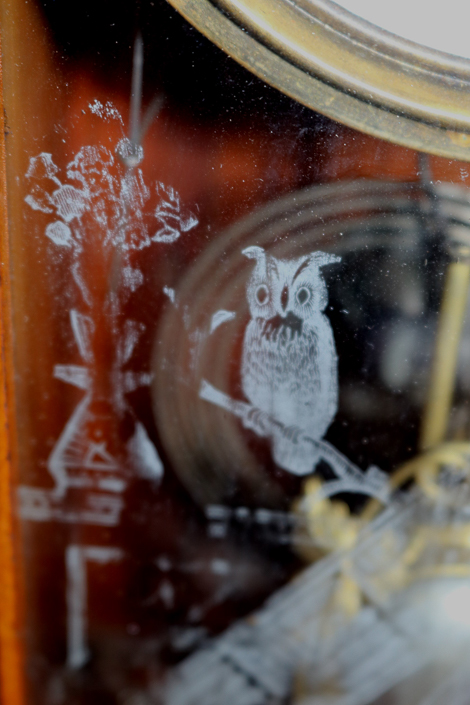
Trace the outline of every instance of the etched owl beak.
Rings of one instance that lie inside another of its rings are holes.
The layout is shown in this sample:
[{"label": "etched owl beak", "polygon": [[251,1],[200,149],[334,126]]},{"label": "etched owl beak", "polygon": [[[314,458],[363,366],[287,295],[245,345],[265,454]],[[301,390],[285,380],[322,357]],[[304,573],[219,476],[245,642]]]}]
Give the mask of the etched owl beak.
[{"label": "etched owl beak", "polygon": [[289,292],[288,287],[284,286],[281,293],[281,306],[283,311],[285,312],[288,304]]},{"label": "etched owl beak", "polygon": [[301,336],[303,321],[291,311],[287,315],[283,316],[278,314],[264,321],[262,329],[262,334],[268,341],[286,343],[290,340],[292,341],[296,336]]}]

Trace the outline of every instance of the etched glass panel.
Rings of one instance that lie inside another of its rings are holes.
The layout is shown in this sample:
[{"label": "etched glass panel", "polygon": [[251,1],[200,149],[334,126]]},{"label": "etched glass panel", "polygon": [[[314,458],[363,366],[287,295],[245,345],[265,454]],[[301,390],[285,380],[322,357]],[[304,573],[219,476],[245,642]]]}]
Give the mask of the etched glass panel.
[{"label": "etched glass panel", "polygon": [[22,671],[28,705],[82,704],[164,705],[366,705],[370,703],[468,705],[469,677],[464,659],[470,638],[469,598],[469,393],[470,169],[468,164],[417,153],[353,131],[307,109],[251,75],[191,27],[165,2],[120,3],[4,1],[1,10],[13,349],[11,429],[18,483],[12,488],[21,542],[19,563]]}]

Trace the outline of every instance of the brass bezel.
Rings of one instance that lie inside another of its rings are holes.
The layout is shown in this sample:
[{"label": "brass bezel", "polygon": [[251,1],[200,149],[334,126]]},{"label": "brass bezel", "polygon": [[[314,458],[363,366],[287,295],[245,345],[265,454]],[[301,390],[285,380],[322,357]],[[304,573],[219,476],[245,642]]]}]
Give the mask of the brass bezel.
[{"label": "brass bezel", "polygon": [[168,0],[191,24],[240,63],[268,83],[307,106],[339,122],[377,137],[408,147],[446,157],[470,161],[470,61],[429,49],[380,29],[343,9],[330,0]]}]

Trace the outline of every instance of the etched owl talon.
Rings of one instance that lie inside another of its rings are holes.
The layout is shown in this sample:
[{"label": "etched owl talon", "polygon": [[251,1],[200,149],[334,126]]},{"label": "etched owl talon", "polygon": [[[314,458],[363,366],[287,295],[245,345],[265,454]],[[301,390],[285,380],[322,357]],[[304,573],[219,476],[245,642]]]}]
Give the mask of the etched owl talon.
[{"label": "etched owl talon", "polygon": [[252,407],[245,418],[244,424],[245,428],[251,429],[257,433],[262,436],[267,435],[267,428],[265,422],[265,413],[259,409]]},{"label": "etched owl talon", "polygon": [[288,427],[284,427],[284,437],[290,441],[296,443],[298,443],[299,437],[301,436],[302,432],[297,426],[292,426]]}]

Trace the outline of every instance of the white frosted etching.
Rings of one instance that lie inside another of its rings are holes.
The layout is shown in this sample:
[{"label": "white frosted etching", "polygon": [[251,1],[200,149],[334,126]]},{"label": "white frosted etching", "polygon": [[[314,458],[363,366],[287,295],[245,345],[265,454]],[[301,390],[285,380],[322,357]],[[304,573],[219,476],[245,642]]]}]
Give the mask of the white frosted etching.
[{"label": "white frosted etching", "polygon": [[242,254],[257,261],[247,286],[247,295],[251,316],[244,337],[241,371],[243,392],[251,403],[233,400],[203,379],[198,396],[240,417],[245,427],[271,440],[274,459],[279,466],[296,475],[313,473],[318,462],[323,459],[331,466],[338,478],[324,484],[320,494],[324,497],[343,492],[359,492],[388,501],[388,477],[376,467],[370,467],[365,474],[322,438],[337,412],[338,393],[337,358],[331,325],[324,313],[327,303],[327,290],[320,268],[341,261],[336,255],[318,252],[292,260],[281,260],[267,254],[262,248],[254,246],[245,249]]},{"label": "white frosted etching", "polygon": [[[93,457],[93,448],[87,446],[87,439],[82,437],[82,430],[89,415],[89,408],[92,394],[87,394],[76,408],[65,426],[48,459],[48,469],[56,484],[53,492],[56,497],[63,498],[69,486],[73,485],[73,480],[68,473],[69,469],[80,469],[85,456]],[[83,478],[79,477],[80,483]]]},{"label": "white frosted etching", "polygon": [[163,476],[164,470],[163,464],[159,456],[155,447],[149,438],[145,427],[138,421],[135,427],[135,432],[128,444],[129,451],[131,456],[134,460],[139,475],[144,478],[155,482],[159,482]]},{"label": "white frosted etching", "polygon": [[[118,523],[123,506],[123,499],[119,495],[127,485],[119,475],[119,464],[109,453],[103,440],[90,440],[86,427],[95,418],[91,408],[92,396],[92,375],[89,367],[77,365],[57,365],[54,369],[54,376],[87,392],[75,409],[58,439],[47,461],[48,470],[55,482],[53,490],[23,486],[19,488],[20,516],[24,519],[36,521],[58,521],[68,523],[84,523],[111,526]],[[93,362],[91,339],[95,326],[90,318],[72,309],[70,313],[71,326],[80,355],[90,366]],[[80,508],[72,509],[65,506],[63,500],[70,487],[91,489]]]},{"label": "white frosted etching", "polygon": [[[348,459],[326,441],[313,439],[304,434],[300,429],[283,427],[277,420],[248,403],[233,399],[210,384],[206,380],[202,380],[199,392],[200,398],[229,411],[240,419],[245,427],[252,430],[262,437],[270,437],[275,433],[284,435],[286,444],[303,445],[305,457],[310,450],[310,473],[314,470],[317,462],[321,459],[325,460],[336,473],[337,478],[324,483],[322,487],[316,495],[317,499],[329,497],[342,492],[355,492],[378,498],[383,502],[388,502],[390,492],[388,480],[388,475],[375,466],[369,467],[367,471],[363,472]],[[295,447],[292,456],[299,451]]]},{"label": "white frosted etching", "polygon": [[[222,505],[208,505],[204,508],[207,521],[207,534],[212,538],[226,538],[230,526],[247,527],[257,530],[257,535],[261,533],[264,543],[268,542],[280,544],[292,544],[292,531],[294,527],[300,527],[303,523],[301,516],[302,506],[295,512],[287,512],[259,507],[254,509],[243,506],[229,507]],[[306,536],[302,543],[311,545],[314,543],[310,537]],[[296,537],[295,541],[298,546],[301,537]]]},{"label": "white frosted etching", "polygon": [[127,266],[122,268],[122,277],[124,285],[128,287],[132,293],[135,291],[143,284],[144,280],[143,273],[138,269]]},{"label": "white frosted etching", "polygon": [[[54,163],[51,154],[43,152],[37,157],[31,158],[28,169],[26,173],[26,178],[33,180],[31,191],[25,198],[26,203],[33,209],[47,213],[53,213],[55,208],[53,198],[49,194],[51,188],[62,186],[60,180],[57,178],[58,168]],[[46,191],[40,182],[47,183],[48,188]]]},{"label": "white frosted etching", "polygon": [[[129,362],[135,349],[135,347],[145,327],[142,323],[129,319],[124,322],[122,334],[116,342],[115,359],[111,374],[113,381],[113,406],[118,413],[124,413],[128,406],[125,398],[125,394],[140,386],[145,386],[148,378],[148,373],[133,373],[129,371],[123,371],[123,367]],[[137,382],[137,387],[133,385]]]},{"label": "white frosted etching", "polygon": [[80,259],[76,258],[72,265],[71,270],[73,278],[78,287],[87,306],[90,307],[92,306],[92,299],[89,288],[86,283],[85,279],[82,274],[81,268],[81,264]]},{"label": "white frosted etching", "polygon": [[[110,454],[105,440],[89,437],[88,426],[95,421],[95,414],[92,407],[93,392],[90,373],[86,367],[61,365],[55,371],[55,376],[80,388],[86,385],[87,393],[79,404],[66,424],[48,459],[48,469],[55,482],[55,487],[51,494],[55,500],[63,498],[70,487],[80,487],[120,494],[125,488],[127,483],[120,476],[120,463]],[[95,326],[90,318],[72,310],[70,316],[73,333],[81,356],[89,365],[93,363],[91,339]],[[125,359],[132,346],[136,333],[129,321],[129,333],[125,338],[121,357]]]},{"label": "white frosted etching", "polygon": [[175,304],[176,298],[176,294],[174,289],[170,287],[166,286],[163,287],[163,292],[170,300],[173,304]]},{"label": "white frosted etching", "polygon": [[206,574],[209,572],[214,575],[223,576],[228,575],[235,570],[234,565],[227,559],[218,557],[214,558],[176,562],[172,562],[165,553],[153,560],[155,564],[161,572],[165,573],[171,570],[177,571],[182,573],[193,574],[201,573]]},{"label": "white frosted etching", "polygon": [[175,242],[179,237],[182,232],[186,232],[194,228],[199,222],[197,217],[193,214],[183,215],[182,212],[179,194],[173,188],[165,186],[162,182],[157,183],[157,192],[160,197],[160,202],[155,211],[155,218],[160,222],[161,226],[156,232],[153,237],[154,241],[169,243]]},{"label": "white frosted etching", "polygon": [[[331,324],[323,312],[327,304],[327,290],[320,268],[341,261],[339,256],[318,252],[292,260],[282,260],[269,255],[261,247],[249,247],[243,251],[244,256],[255,259],[256,264],[247,287],[247,296],[251,317],[245,332],[241,371],[243,392],[254,406],[272,417],[286,428],[293,427],[299,428],[312,439],[319,440],[324,436],[336,413],[338,398],[337,359]],[[296,446],[286,443],[284,434],[272,433],[272,448],[274,460],[282,467],[295,474],[302,475],[311,472],[313,463],[312,452],[304,454],[302,443]]]},{"label": "white frosted etching", "polygon": [[[177,190],[159,182],[147,183],[139,166],[144,154],[141,142],[146,130],[163,103],[160,97],[155,98],[141,125],[140,106],[142,71],[142,42],[136,42],[135,65],[132,94],[130,138],[124,134],[124,124],[119,112],[111,102],[92,101],[88,107],[89,111],[106,122],[113,120],[121,127],[121,138],[115,150],[103,145],[87,145],[78,150],[63,170],[56,165],[51,154],[44,152],[30,159],[26,176],[30,189],[25,201],[32,209],[49,215],[44,233],[62,257],[69,257],[71,274],[91,315],[72,310],[70,316],[72,330],[83,364],[57,364],[54,369],[54,377],[83,390],[85,394],[66,423],[49,456],[47,466],[55,484],[53,489],[23,486],[18,489],[20,516],[28,520],[88,523],[109,526],[118,525],[123,505],[122,494],[129,480],[128,460],[133,460],[141,477],[159,481],[163,472],[163,465],[144,428],[135,417],[124,395],[151,383],[152,374],[126,369],[143,328],[140,322],[120,319],[120,305],[144,283],[143,272],[132,265],[131,253],[145,249],[154,243],[171,243],[196,226],[199,220],[183,206]],[[100,319],[108,328],[115,355],[104,375],[109,375],[105,388],[105,398],[95,379],[93,344],[98,306]],[[103,293],[97,289],[87,259],[96,248],[109,264],[109,288]],[[134,434],[128,444],[121,447],[108,429],[126,414],[135,421]],[[80,501],[70,501],[69,490],[81,490]]]},{"label": "white frosted etching", "polygon": [[57,221],[49,224],[46,228],[45,234],[57,245],[71,247],[73,241],[72,232],[68,225],[67,225],[61,221]]},{"label": "white frosted etching", "polygon": [[70,312],[70,318],[73,334],[81,356],[86,362],[91,363],[93,359],[91,340],[94,330],[94,324],[91,318],[80,313],[73,309]]},{"label": "white frosted etching", "polygon": [[54,366],[54,377],[81,389],[87,390],[91,388],[91,377],[88,368],[80,365],[61,365],[59,364]]},{"label": "white frosted etching", "polygon": [[88,524],[102,526],[114,526],[118,524],[123,507],[122,496],[90,492],[86,496],[85,506],[71,510],[64,506],[62,498],[58,498],[54,491],[28,486],[21,486],[18,489],[19,513],[20,519],[39,522],[56,522],[72,524]]},{"label": "white frosted etching", "polygon": [[153,375],[152,373],[140,372],[128,371],[122,372],[122,382],[124,391],[127,393],[134,391],[140,387],[148,386],[152,383]]},{"label": "white frosted etching", "polygon": [[197,328],[189,334],[190,344],[190,368],[192,371],[196,370],[201,354],[203,347],[204,340],[206,339],[206,332],[201,329]]},{"label": "white frosted etching", "polygon": [[[35,521],[58,521],[66,523],[80,523],[113,526],[118,524],[123,507],[122,494],[128,482],[124,475],[121,460],[112,455],[104,438],[90,437],[89,425],[99,428],[101,421],[93,407],[93,356],[91,339],[94,331],[94,324],[90,317],[71,309],[70,319],[74,337],[81,356],[88,365],[55,365],[53,376],[86,392],[67,422],[48,458],[47,467],[55,483],[53,490],[23,486],[19,488],[19,513],[22,518]],[[150,383],[152,375],[121,370],[130,359],[143,328],[137,321],[125,320],[123,333],[116,347],[115,369],[113,373],[114,387],[114,401],[117,408],[125,408],[124,394]],[[163,473],[163,466],[157,452],[140,423],[136,422],[135,431],[128,450],[139,474],[148,479],[159,480]],[[63,503],[70,488],[85,489],[86,494],[79,508],[71,509]]]},{"label": "white frosted etching", "polygon": [[121,560],[124,554],[120,549],[114,547],[69,545],[65,554],[67,583],[66,593],[67,611],[67,664],[69,668],[78,669],[84,666],[88,660],[89,656],[87,641],[87,562],[92,562],[104,564]]},{"label": "white frosted etching", "polygon": [[95,99],[89,106],[90,112],[97,115],[103,119],[107,121],[110,119],[117,120],[123,126],[123,121],[121,116],[119,112],[110,100],[103,104],[100,100]]},{"label": "white frosted etching", "polygon": [[215,312],[212,316],[210,326],[210,335],[221,325],[225,322],[235,319],[236,315],[236,312],[221,309]]},{"label": "white frosted etching", "polygon": [[[101,246],[119,246],[123,252],[143,249],[155,242],[171,243],[176,241],[183,232],[188,232],[198,224],[198,218],[183,208],[180,196],[175,189],[158,182],[150,186],[146,185],[141,168],[120,169],[114,153],[105,146],[83,146],[65,168],[66,182],[59,178],[59,170],[50,154],[44,152],[30,159],[26,177],[31,184],[31,189],[25,200],[32,209],[53,215],[54,219],[46,226],[46,234],[57,246],[71,248],[78,254],[84,250],[88,238],[94,241],[97,231],[102,233]],[[117,118],[117,111],[109,104],[103,106],[96,101],[90,108],[97,115]],[[124,135],[119,145],[130,142]],[[148,217],[152,211],[155,224]]]},{"label": "white frosted etching", "polygon": [[129,361],[134,351],[136,345],[141,334],[146,328],[143,324],[133,320],[129,319],[125,321],[123,335],[118,344],[117,357],[117,365],[120,367]]}]

